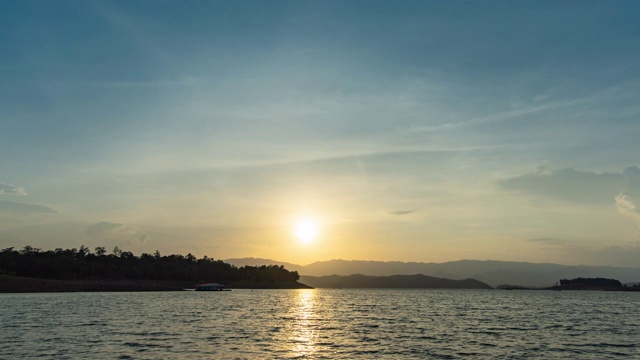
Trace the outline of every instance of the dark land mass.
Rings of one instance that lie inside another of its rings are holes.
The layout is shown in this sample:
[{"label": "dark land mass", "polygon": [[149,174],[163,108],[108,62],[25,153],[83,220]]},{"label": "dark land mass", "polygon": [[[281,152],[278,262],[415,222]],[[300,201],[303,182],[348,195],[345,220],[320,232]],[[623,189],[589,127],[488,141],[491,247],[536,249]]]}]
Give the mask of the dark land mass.
[{"label": "dark land mass", "polygon": [[275,289],[309,288],[298,282],[299,276],[297,272],[288,270],[280,265],[244,266],[240,267],[206,257],[199,259],[192,255],[175,255],[163,256],[157,251],[153,254],[144,254],[137,256],[127,251],[122,251],[116,247],[111,254],[107,254],[104,247],[96,247],[94,252],[83,246],[78,249],[58,249],[46,251],[28,246],[21,250],[10,248],[0,250],[0,292],[40,292],[63,291],[173,291],[194,288],[196,284],[214,282],[224,284],[229,288]]},{"label": "dark land mass", "polygon": [[604,278],[590,278],[578,277],[580,278],[568,279],[562,279],[554,286],[549,289],[554,290],[592,290],[615,291],[636,291],[640,290],[640,287],[636,286],[629,287],[622,284],[619,280]]},{"label": "dark land mass", "polygon": [[301,280],[305,283],[318,288],[410,288],[433,289],[493,289],[490,285],[474,279],[454,280],[427,276],[419,274],[415,275],[370,276],[357,274],[346,276],[333,275],[320,277],[306,276],[302,276]]},{"label": "dark land mass", "polygon": [[582,286],[556,286],[544,288],[540,288],[528,287],[516,285],[500,285],[495,289],[502,290],[543,290],[566,291],[585,291],[583,290],[592,291],[623,291],[640,292],[640,287],[624,287],[620,288],[612,287],[604,287]]},{"label": "dark land mass", "polygon": [[565,290],[589,290],[612,291],[640,291],[640,285],[634,284],[630,286],[628,285],[623,285],[619,280],[603,278],[587,278],[579,277],[581,278],[569,279],[561,279],[553,287],[539,288],[535,288],[516,285],[499,285],[496,289],[507,290],[554,290],[558,291]]},{"label": "dark land mass", "polygon": [[[25,293],[48,292],[123,292],[146,291],[181,291],[194,288],[194,282],[186,281],[165,281],[143,280],[111,280],[107,279],[97,280],[64,280],[44,279],[21,277],[4,275],[0,275],[0,293]],[[228,284],[225,288],[232,289],[301,289],[310,288],[309,286],[296,282],[267,283],[263,282],[240,282]]]},{"label": "dark land mass", "polygon": [[617,287],[595,286],[554,286],[549,288],[545,288],[545,290],[555,290],[557,291],[574,290],[605,291],[640,291],[640,287]]}]

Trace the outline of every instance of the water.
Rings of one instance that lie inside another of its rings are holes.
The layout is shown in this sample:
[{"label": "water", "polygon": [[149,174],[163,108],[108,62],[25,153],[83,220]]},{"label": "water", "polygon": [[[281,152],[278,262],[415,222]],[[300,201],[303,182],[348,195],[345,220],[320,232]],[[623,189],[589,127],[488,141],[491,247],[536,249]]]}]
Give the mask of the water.
[{"label": "water", "polygon": [[0,294],[0,359],[30,358],[73,359],[188,359],[201,358],[246,359],[342,358],[349,359],[448,359],[509,358],[574,359],[640,358],[640,293],[571,291],[404,290],[235,290],[231,292],[83,293],[15,294]]}]

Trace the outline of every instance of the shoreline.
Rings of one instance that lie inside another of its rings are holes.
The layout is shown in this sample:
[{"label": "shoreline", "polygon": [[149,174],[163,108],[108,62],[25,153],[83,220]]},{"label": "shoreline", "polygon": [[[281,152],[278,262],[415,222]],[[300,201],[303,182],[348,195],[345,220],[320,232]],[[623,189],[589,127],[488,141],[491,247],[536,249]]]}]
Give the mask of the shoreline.
[{"label": "shoreline", "polygon": [[[166,281],[144,280],[121,280],[105,279],[83,280],[62,280],[33,278],[5,275],[0,275],[0,293],[43,293],[66,292],[130,292],[153,291],[184,291],[195,287],[196,282],[190,281]],[[312,288],[299,282],[293,283],[268,283],[246,282],[240,282],[236,283],[228,284],[227,288],[232,289],[305,289]]]}]

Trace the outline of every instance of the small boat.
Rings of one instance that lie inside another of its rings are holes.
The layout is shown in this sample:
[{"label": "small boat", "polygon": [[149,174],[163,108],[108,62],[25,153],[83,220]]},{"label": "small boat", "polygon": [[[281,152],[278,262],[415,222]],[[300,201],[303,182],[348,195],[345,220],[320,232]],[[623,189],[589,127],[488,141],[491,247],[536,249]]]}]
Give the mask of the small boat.
[{"label": "small boat", "polygon": [[225,285],[217,283],[206,283],[202,284],[196,284],[195,287],[195,291],[231,291],[231,289],[227,289],[226,290]]}]

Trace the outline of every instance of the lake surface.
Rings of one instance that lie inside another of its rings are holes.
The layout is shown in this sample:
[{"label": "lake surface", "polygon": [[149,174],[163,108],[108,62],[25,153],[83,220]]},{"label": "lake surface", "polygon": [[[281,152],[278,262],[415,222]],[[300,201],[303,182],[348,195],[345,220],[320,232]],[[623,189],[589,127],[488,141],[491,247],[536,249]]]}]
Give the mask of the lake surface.
[{"label": "lake surface", "polygon": [[366,359],[434,359],[485,358],[596,359],[640,357],[640,293],[576,291],[424,290],[328,290],[236,290],[229,292],[47,293],[35,294],[0,294],[0,359],[29,358],[82,359],[189,359],[198,358],[253,359],[325,358]]}]

